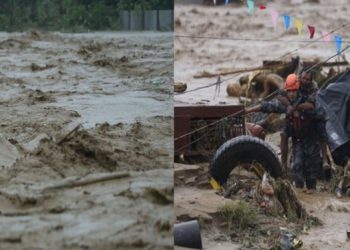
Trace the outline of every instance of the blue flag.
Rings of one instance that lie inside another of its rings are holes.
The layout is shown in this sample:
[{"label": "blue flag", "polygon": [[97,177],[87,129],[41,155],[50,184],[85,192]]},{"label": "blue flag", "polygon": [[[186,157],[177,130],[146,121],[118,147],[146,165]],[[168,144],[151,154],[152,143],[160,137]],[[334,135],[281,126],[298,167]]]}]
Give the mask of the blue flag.
[{"label": "blue flag", "polygon": [[284,19],[285,29],[288,31],[290,27],[290,16],[288,15],[284,15]]},{"label": "blue flag", "polygon": [[336,35],[335,38],[336,48],[337,54],[340,53],[342,46],[342,36],[338,35]]},{"label": "blue flag", "polygon": [[254,10],[254,0],[247,0],[247,4],[249,12],[250,13],[252,13]]}]

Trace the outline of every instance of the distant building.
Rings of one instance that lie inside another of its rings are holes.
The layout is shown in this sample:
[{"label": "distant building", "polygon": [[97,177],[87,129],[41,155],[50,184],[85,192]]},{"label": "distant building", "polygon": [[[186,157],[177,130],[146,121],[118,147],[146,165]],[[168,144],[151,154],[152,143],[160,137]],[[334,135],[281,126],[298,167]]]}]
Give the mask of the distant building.
[{"label": "distant building", "polygon": [[[214,5],[214,0],[175,0],[175,4],[192,4],[209,5]],[[216,5],[220,5],[225,4],[225,0],[215,0]],[[233,2],[237,2],[237,0],[229,0],[229,3]]]},{"label": "distant building", "polygon": [[180,3],[181,4],[203,4],[203,0],[175,0],[175,5]]}]

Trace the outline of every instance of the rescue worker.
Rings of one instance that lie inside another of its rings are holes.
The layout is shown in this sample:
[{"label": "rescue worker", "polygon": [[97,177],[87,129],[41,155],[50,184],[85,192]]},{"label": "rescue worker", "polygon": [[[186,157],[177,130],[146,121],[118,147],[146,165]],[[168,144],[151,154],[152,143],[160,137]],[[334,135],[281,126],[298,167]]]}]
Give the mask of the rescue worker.
[{"label": "rescue worker", "polygon": [[319,146],[317,131],[314,129],[316,124],[314,104],[311,102],[307,102],[299,92],[300,82],[295,74],[292,74],[287,77],[285,84],[286,96],[290,105],[287,106],[277,99],[269,102],[263,102],[259,105],[249,108],[244,111],[247,113],[255,112],[276,113],[286,113],[286,123],[283,129],[283,132],[287,138],[292,137],[293,153],[293,168],[295,175],[295,186],[298,188],[304,188],[304,183],[306,182],[307,193],[312,193],[316,188],[318,169],[320,162],[320,144]]},{"label": "rescue worker", "polygon": [[[318,137],[320,144],[322,155],[322,166],[325,171],[331,168],[328,162],[327,155],[327,143],[328,139],[325,127],[326,119],[325,111],[320,107],[316,107],[316,93],[318,89],[316,84],[313,80],[313,73],[310,71],[303,70],[301,74],[300,81],[300,87],[299,92],[301,97],[304,101],[313,103],[315,107],[315,118],[317,122],[315,124],[315,128],[319,136]],[[285,135],[281,132],[281,144],[282,164],[287,164],[283,160],[285,152],[283,151],[288,150],[288,142]],[[280,95],[277,97],[281,102],[289,107],[288,112],[291,112],[293,109],[288,100],[285,93],[281,92],[280,91]]]},{"label": "rescue worker", "polygon": [[328,162],[327,155],[327,145],[328,139],[325,126],[326,121],[325,112],[324,110],[319,107],[316,107],[316,96],[318,89],[317,84],[314,84],[312,72],[303,71],[301,74],[301,80],[300,78],[301,85],[300,90],[301,94],[310,97],[307,99],[311,100],[310,99],[314,101],[315,103],[316,120],[317,120],[316,124],[316,128],[317,132],[319,135],[320,145],[322,153],[323,161],[323,169],[325,170],[330,169],[330,166]]}]

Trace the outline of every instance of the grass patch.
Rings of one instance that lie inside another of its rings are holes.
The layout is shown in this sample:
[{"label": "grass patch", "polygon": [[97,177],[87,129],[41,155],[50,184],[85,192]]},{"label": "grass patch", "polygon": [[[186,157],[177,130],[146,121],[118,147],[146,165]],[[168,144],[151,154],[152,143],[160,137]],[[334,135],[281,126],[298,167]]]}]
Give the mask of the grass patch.
[{"label": "grass patch", "polygon": [[227,203],[225,205],[218,207],[218,211],[220,215],[224,218],[226,223],[227,223],[228,230],[229,232],[233,231],[237,231],[240,232],[245,229],[249,226],[255,226],[258,213],[258,209],[254,207],[243,201],[239,201],[238,203],[233,202]]}]

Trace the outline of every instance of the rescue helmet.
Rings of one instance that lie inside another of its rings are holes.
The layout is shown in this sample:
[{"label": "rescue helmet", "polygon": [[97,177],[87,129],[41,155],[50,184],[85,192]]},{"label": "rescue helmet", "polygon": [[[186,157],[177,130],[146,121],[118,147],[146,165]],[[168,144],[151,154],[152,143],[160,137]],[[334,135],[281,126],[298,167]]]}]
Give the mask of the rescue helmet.
[{"label": "rescue helmet", "polygon": [[285,83],[285,90],[298,90],[300,86],[300,82],[297,75],[295,74],[292,74],[288,75],[286,80]]}]

